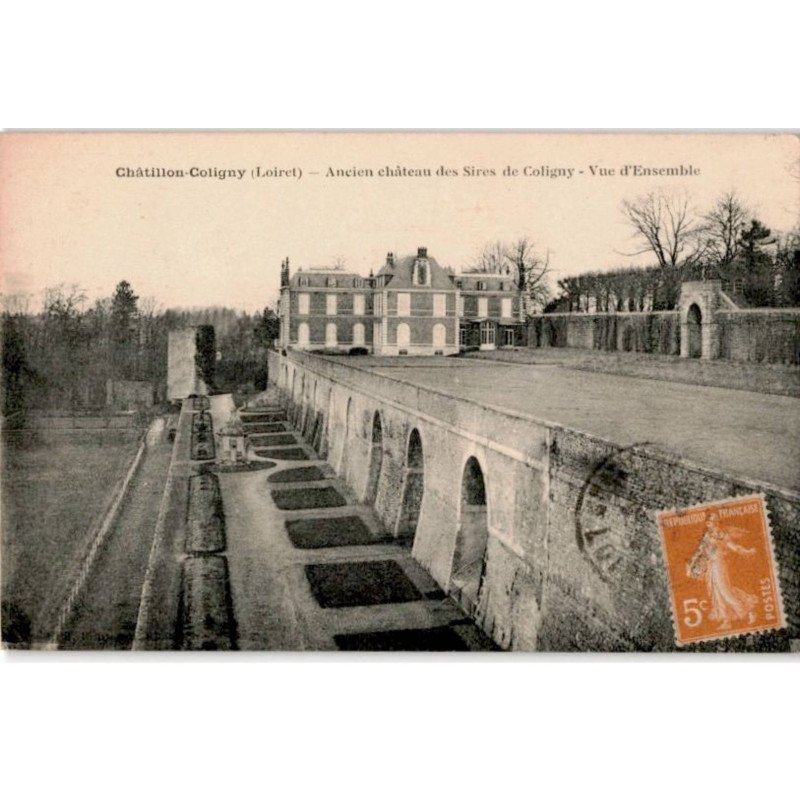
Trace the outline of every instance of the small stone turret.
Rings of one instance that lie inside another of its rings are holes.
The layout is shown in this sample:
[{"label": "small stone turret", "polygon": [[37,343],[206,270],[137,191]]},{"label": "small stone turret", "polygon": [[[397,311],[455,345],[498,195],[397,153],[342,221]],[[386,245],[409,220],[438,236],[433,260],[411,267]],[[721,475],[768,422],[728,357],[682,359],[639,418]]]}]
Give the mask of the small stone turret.
[{"label": "small stone turret", "polygon": [[280,284],[281,288],[289,286],[289,261],[288,256],[281,264],[281,275]]}]

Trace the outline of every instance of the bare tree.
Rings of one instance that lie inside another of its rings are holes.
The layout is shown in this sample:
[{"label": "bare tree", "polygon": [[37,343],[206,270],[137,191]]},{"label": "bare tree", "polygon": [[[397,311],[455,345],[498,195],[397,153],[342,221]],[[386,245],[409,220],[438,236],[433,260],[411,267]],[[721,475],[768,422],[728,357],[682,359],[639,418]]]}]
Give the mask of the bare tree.
[{"label": "bare tree", "polygon": [[61,319],[67,319],[79,316],[82,311],[87,299],[84,289],[78,285],[63,283],[55,286],[46,288],[43,293],[43,309],[46,317]]},{"label": "bare tree", "polygon": [[547,279],[550,272],[549,263],[549,251],[544,257],[538,253],[533,242],[527,237],[521,237],[509,245],[499,241],[489,242],[482,248],[471,267],[473,272],[510,276],[516,283],[518,290],[523,294],[530,309],[544,305],[549,297]]},{"label": "bare tree", "polygon": [[26,293],[23,292],[4,295],[0,295],[0,309],[4,313],[14,316],[19,315],[25,316],[29,314],[30,310],[32,297],[31,293]]},{"label": "bare tree", "polygon": [[622,205],[623,212],[634,231],[634,236],[641,245],[640,249],[628,255],[654,254],[661,271],[666,294],[664,300],[667,308],[674,307],[678,296],[680,284],[703,259],[705,252],[705,242],[702,235],[703,226],[692,210],[688,196],[674,195],[659,190],[637,198],[633,201],[624,201]]},{"label": "bare tree", "polygon": [[163,313],[163,309],[154,296],[147,296],[139,299],[138,305],[139,315],[142,317],[151,319]]},{"label": "bare tree", "polygon": [[703,217],[701,234],[705,242],[705,256],[709,263],[718,267],[723,267],[733,262],[741,250],[741,237],[747,223],[752,216],[751,212],[738,197],[735,191],[731,190],[719,197],[713,207]]},{"label": "bare tree", "polygon": [[544,256],[538,255],[533,242],[526,237],[521,237],[505,249],[505,259],[515,272],[518,290],[523,293],[531,310],[536,307],[541,307],[545,305],[549,297],[547,282],[550,271],[550,257],[549,250]]},{"label": "bare tree", "polygon": [[500,241],[486,243],[482,249],[476,257],[474,262],[471,267],[472,271],[476,272],[492,274],[508,274],[510,271],[510,266],[507,262],[507,247]]}]

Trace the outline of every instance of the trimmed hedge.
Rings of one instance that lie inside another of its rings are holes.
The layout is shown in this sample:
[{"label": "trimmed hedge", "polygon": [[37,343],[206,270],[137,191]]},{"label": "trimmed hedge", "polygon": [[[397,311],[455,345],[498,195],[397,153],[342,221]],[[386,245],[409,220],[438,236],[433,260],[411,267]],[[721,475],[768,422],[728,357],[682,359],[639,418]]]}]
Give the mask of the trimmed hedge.
[{"label": "trimmed hedge", "polygon": [[794,365],[800,364],[800,312],[796,310],[776,312],[722,312],[717,315],[720,358],[736,361],[771,363]]},{"label": "trimmed hedge", "polygon": [[530,319],[528,329],[529,347],[568,347],[609,351],[623,351],[677,355],[680,351],[680,331],[679,316],[677,312],[669,314],[649,313],[576,314],[568,315],[541,315]]}]

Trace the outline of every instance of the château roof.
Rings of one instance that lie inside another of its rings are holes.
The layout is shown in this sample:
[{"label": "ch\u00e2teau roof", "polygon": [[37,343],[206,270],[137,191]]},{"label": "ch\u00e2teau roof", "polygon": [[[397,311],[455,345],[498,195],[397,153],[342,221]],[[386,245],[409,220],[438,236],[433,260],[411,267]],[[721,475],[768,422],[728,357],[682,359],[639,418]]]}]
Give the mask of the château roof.
[{"label": "ch\u00e2teau roof", "polygon": [[501,291],[516,292],[518,289],[515,276],[510,274],[467,272],[457,276],[456,280],[464,290],[477,290],[477,285],[480,280],[485,286],[485,290],[490,291]]},{"label": "ch\u00e2teau roof", "polygon": [[296,272],[290,277],[289,284],[291,288],[298,288],[315,287],[320,288],[329,286],[329,279],[335,279],[336,288],[344,288],[363,287],[366,283],[367,279],[355,272],[346,272],[340,269],[324,268],[313,268]]},{"label": "ch\u00e2teau roof", "polygon": [[[394,289],[413,288],[428,288],[442,290],[454,290],[455,286],[452,275],[442,268],[436,259],[427,255],[426,248],[420,248],[417,255],[404,256],[396,259],[391,256],[377,274],[379,276],[388,276],[385,285]],[[415,264],[419,261],[425,262],[430,272],[430,281],[423,286],[415,284],[413,278]]]}]

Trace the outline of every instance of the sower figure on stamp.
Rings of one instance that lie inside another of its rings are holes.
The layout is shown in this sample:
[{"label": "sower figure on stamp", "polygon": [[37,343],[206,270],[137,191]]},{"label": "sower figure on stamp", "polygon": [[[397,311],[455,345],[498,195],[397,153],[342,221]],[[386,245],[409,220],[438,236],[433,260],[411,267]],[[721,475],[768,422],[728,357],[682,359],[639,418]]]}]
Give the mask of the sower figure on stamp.
[{"label": "sower figure on stamp", "polygon": [[729,578],[726,561],[732,553],[748,556],[755,555],[755,549],[743,547],[735,542],[733,538],[747,532],[737,528],[722,529],[718,522],[718,514],[712,512],[707,520],[705,529],[697,549],[687,563],[687,575],[695,579],[705,578],[711,606],[709,618],[720,622],[718,629],[725,630],[732,627],[732,622],[745,619],[750,623],[754,623],[757,598],[753,595],[732,585]]}]

